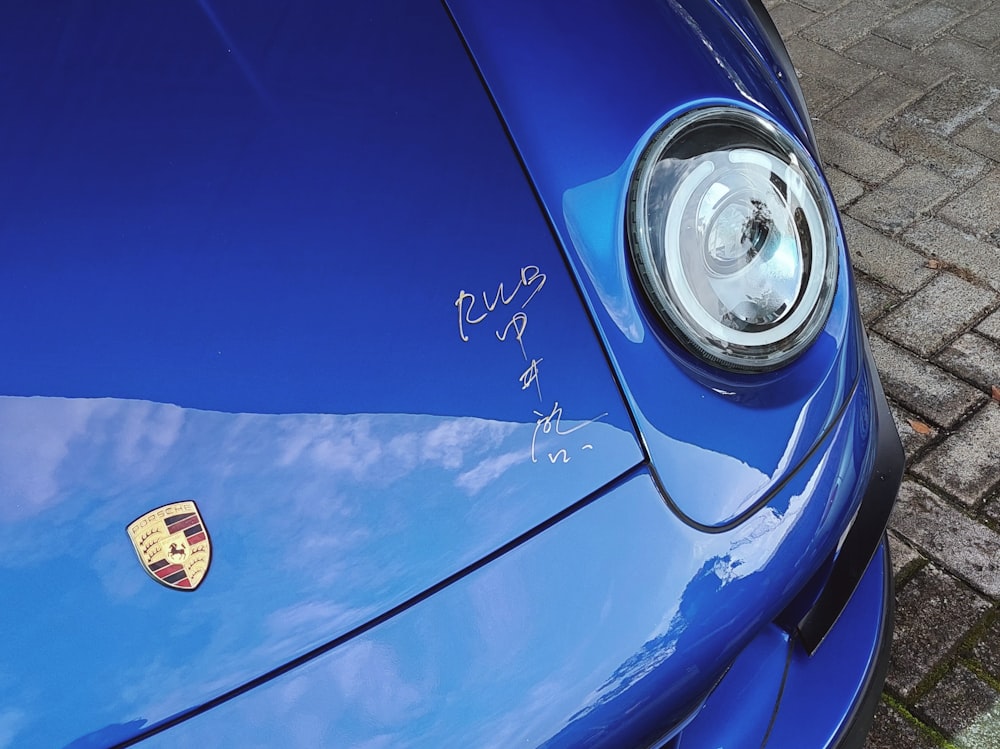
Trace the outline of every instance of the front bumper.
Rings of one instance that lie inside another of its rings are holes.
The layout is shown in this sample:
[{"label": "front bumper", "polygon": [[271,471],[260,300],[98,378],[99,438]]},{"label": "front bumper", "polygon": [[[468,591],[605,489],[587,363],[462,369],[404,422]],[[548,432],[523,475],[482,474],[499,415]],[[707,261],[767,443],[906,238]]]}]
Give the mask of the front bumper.
[{"label": "front bumper", "polygon": [[[743,652],[691,724],[683,732],[683,749],[724,746],[728,747],[861,749],[870,729],[888,670],[893,628],[894,586],[885,531],[903,475],[905,456],[867,341],[863,336],[876,414],[877,434],[874,461],[861,504],[818,594],[805,612],[784,625],[770,624]],[[763,742],[747,741],[746,729],[750,724],[756,727],[750,734],[764,736]]]},{"label": "front bumper", "polygon": [[810,656],[792,634],[773,624],[763,630],[740,656],[692,722],[675,738],[682,749],[702,749],[719,747],[757,749],[861,749],[870,728],[888,669],[893,617],[893,586],[887,544],[880,543],[853,596],[818,650]]},{"label": "front bumper", "polygon": [[799,620],[795,628],[800,640],[810,653],[815,652],[846,606],[874,556],[885,531],[903,475],[905,456],[875,365],[866,336],[862,336],[868,369],[871,374],[873,398],[876,409],[877,436],[874,463],[860,507],[835,559],[829,579],[813,605]]}]

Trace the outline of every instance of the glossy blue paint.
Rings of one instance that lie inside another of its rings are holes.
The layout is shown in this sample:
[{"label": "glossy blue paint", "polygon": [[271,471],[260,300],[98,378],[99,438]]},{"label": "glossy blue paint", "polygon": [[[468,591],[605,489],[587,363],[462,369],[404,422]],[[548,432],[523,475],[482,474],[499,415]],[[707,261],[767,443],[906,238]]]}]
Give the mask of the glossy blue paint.
[{"label": "glossy blue paint", "polygon": [[[5,611],[0,669],[0,723],[13,746],[107,746],[179,720],[149,742],[173,745],[211,736],[212,745],[591,745],[629,746],[699,725],[698,704],[732,662],[736,665],[699,715],[724,714],[747,695],[745,678],[767,683],[733,733],[752,740],[774,698],[788,639],[771,622],[830,557],[859,503],[872,461],[872,384],[859,359],[850,277],[843,258],[840,289],[826,332],[804,358],[784,371],[756,378],[724,376],[700,366],[665,337],[632,287],[624,251],[624,198],[629,172],[647,136],[674,111],[713,99],[759,108],[802,135],[788,100],[713,5],[690,2],[573,5],[448,3],[519,149],[515,153],[446,9],[438,4],[171,2],[92,4],[65,2],[9,4],[0,16],[0,96],[21,105],[0,119],[0,320],[0,407],[0,579]],[[150,508],[185,497],[196,499],[213,539],[213,568],[197,593],[179,594],[151,583],[134,557],[124,525]],[[812,695],[832,659],[878,620],[868,581],[843,619],[824,662],[794,655],[789,673]],[[856,671],[838,676],[823,725],[842,720],[859,686]],[[674,505],[667,505],[643,460],[647,449]],[[717,524],[744,520],[707,534],[689,521]]]},{"label": "glossy blue paint", "polygon": [[[412,598],[585,497],[636,460],[634,438],[627,432],[603,423],[590,424],[569,436],[535,435],[535,424],[477,418],[402,414],[294,415],[226,414],[123,399],[0,398],[0,421],[8,438],[0,444],[5,493],[0,549],[5,611],[16,614],[4,628],[0,704],[25,718],[17,746],[58,746],[97,727],[142,718],[151,724],[198,706],[343,635]],[[158,586],[144,572],[125,532],[125,524],[166,501],[195,498],[212,538],[214,562],[196,593],[183,594]],[[529,459],[533,436],[541,457],[564,443],[574,460],[564,465]]]},{"label": "glossy blue paint", "polygon": [[[767,747],[818,746],[833,746],[843,729],[845,718],[850,716],[852,707],[861,699],[866,677],[875,665],[880,634],[888,612],[885,606],[885,589],[891,590],[891,568],[887,562],[888,550],[884,542],[878,549],[848,606],[820,648],[809,658],[802,649],[793,650],[780,705],[775,717]],[[823,705],[827,709],[817,712],[815,705]]]},{"label": "glossy blue paint", "polygon": [[[680,746],[691,749],[759,747],[769,725],[790,653],[787,635],[768,623],[784,594],[802,584],[804,574],[815,565],[829,532],[845,519],[830,516],[818,498],[850,487],[836,484],[851,431],[844,428],[772,504],[729,532],[706,535],[682,522],[664,506],[650,475],[641,471],[554,526],[432,596],[327,654],[150,739],[151,746],[167,746],[211,734],[221,746],[382,746],[405,747],[475,746],[614,747],[646,746],[683,728]],[[853,638],[877,628],[881,613],[871,594],[884,580],[877,574],[855,599],[829,648],[830,659],[848,655],[834,683],[838,688],[863,678],[870,650],[854,648],[859,657],[844,653]],[[789,721],[835,722],[849,713],[855,693],[848,688],[806,710],[792,704]],[[792,666],[809,685],[829,678],[827,658],[814,662],[795,653]],[[733,658],[735,662],[704,707],[698,710],[701,699]],[[790,749],[804,745],[793,741],[767,745]]]},{"label": "glossy blue paint", "polygon": [[[782,695],[788,664],[795,645],[787,632],[772,624],[764,627],[743,650],[691,722],[684,727],[681,740],[683,749],[760,749],[765,746],[775,709]],[[796,744],[774,744],[775,747],[824,747],[826,745]]]},{"label": "glossy blue paint", "polygon": [[[0,563],[5,611],[0,696],[17,745],[58,746],[106,725],[152,724],[200,705],[360,626],[556,515],[643,460],[630,420],[573,282],[493,110],[443,7],[418,4],[346,10],[321,4],[161,3],[100,5],[65,2],[6,6],[0,31],[3,99],[23,103],[0,119],[1,204],[0,343],[0,476]],[[196,594],[178,594],[151,583],[134,556],[124,526],[153,507],[189,497],[197,501],[214,542],[213,568]],[[538,359],[538,381],[521,380]]]},{"label": "glossy blue paint", "polygon": [[883,605],[884,592],[891,581],[885,573],[887,548],[883,545],[878,550],[848,606],[823,644],[811,658],[775,625],[766,626],[745,649],[694,719],[683,730],[682,749],[793,749],[799,747],[833,747],[861,696],[867,676],[875,666],[876,650],[886,612]]},{"label": "glossy blue paint", "polygon": [[530,0],[490,4],[452,0],[449,4],[517,145],[589,301],[665,489],[680,511],[697,523],[719,525],[734,521],[794,471],[835,417],[859,375],[861,360],[853,314],[853,290],[845,255],[841,257],[839,289],[825,331],[801,359],[771,375],[727,375],[701,365],[672,340],[646,306],[625,258],[626,193],[634,165],[651,134],[677,113],[706,103],[726,103],[759,109],[802,136],[770,71],[713,5],[701,2],[623,3],[601,0],[582,4],[566,14]]},{"label": "glossy blue paint", "polygon": [[[5,394],[132,398],[221,411],[265,413],[420,413],[532,420],[532,410],[592,398],[591,382],[574,374],[602,368],[604,359],[529,187],[444,11],[422,3],[349,11],[313,3],[246,8],[244,3],[120,3],[91,8],[81,3],[26,3],[8,8],[0,45],[4,69],[19,73],[3,79],[5,99],[23,102],[0,121],[4,177],[0,319],[19,321],[0,327],[0,343],[11,366],[0,368],[0,392]],[[545,289],[522,308],[538,281],[460,338],[456,301],[462,289],[481,298],[465,313],[477,320],[502,283],[509,296],[528,265],[547,275]],[[542,398],[519,385],[527,364],[511,329],[503,346],[495,338],[518,310],[529,316],[523,342],[528,359],[542,359]],[[629,428],[619,409],[615,424]],[[404,368],[408,387],[397,385]]]}]

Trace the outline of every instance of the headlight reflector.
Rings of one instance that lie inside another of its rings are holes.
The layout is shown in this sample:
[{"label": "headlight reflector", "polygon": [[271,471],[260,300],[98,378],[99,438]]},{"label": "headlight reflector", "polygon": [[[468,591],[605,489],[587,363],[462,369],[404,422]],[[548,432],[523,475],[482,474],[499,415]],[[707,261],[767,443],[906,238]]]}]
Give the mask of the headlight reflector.
[{"label": "headlight reflector", "polygon": [[671,122],[655,136],[640,160],[630,190],[629,242],[643,289],[664,322],[686,347],[717,365],[734,370],[770,370],[788,362],[809,345],[822,328],[831,306],[837,280],[837,249],[834,210],[810,156],[796,140],[761,115],[729,106],[697,110]]}]

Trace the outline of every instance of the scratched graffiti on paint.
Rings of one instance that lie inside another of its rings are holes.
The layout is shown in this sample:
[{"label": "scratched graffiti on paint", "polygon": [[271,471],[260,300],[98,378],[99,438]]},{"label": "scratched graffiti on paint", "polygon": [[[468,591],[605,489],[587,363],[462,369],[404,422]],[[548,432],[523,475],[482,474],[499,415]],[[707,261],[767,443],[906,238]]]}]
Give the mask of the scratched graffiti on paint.
[{"label": "scratched graffiti on paint", "polygon": [[[478,294],[461,289],[454,301],[457,314],[458,335],[462,342],[470,342],[470,336],[478,326],[493,327],[494,338],[501,344],[516,343],[524,366],[516,385],[523,391],[534,391],[540,404],[545,403],[542,385],[545,357],[532,349],[528,334],[529,322],[528,306],[545,286],[546,276],[537,265],[527,265],[521,268],[513,284],[498,283],[494,292],[493,287]],[[532,408],[536,420],[530,447],[530,459],[534,463],[547,459],[550,464],[566,464],[573,458],[568,448],[556,446],[553,450],[539,450],[540,439],[562,437],[577,432],[607,416],[607,412],[582,421],[564,421],[564,408],[556,399],[551,407]],[[594,450],[592,444],[585,442],[578,448],[581,453]]]}]

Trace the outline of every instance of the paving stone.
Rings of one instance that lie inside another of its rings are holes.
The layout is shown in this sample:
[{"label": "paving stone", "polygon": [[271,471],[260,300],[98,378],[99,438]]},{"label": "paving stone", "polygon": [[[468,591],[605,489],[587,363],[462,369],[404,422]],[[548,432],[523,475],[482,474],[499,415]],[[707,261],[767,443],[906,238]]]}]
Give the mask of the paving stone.
[{"label": "paving stone", "polygon": [[824,3],[823,0],[794,0],[800,5],[810,10],[814,10],[821,13],[828,12],[830,9],[831,3]]},{"label": "paving stone", "polygon": [[896,15],[900,12],[916,4],[920,0],[884,0],[880,4],[885,10],[886,18],[892,15]]},{"label": "paving stone", "polygon": [[984,242],[969,234],[936,219],[928,219],[914,224],[903,233],[903,241],[930,255],[934,256],[948,265],[953,266],[986,281],[993,289],[1000,290],[1000,247]]},{"label": "paving stone", "polygon": [[[953,495],[967,507],[972,508],[992,491],[1000,482],[1000,403],[990,402],[939,445],[931,450],[919,463],[912,467],[914,473],[932,482]],[[993,534],[990,538],[991,547],[988,553],[994,560],[993,581],[980,580],[982,588],[1000,597],[1000,536]],[[965,524],[959,525],[966,530],[973,530]]]},{"label": "paving stone", "polygon": [[901,572],[919,564],[924,558],[919,553],[892,531],[889,531],[888,536],[890,551],[890,555],[893,571],[894,578],[898,578]]},{"label": "paving stone", "polygon": [[[970,691],[970,673],[996,692],[1000,681],[1000,635],[979,634],[980,657],[973,656],[973,642],[956,658],[971,628],[981,626],[986,604],[991,628],[1000,631],[1000,596],[985,593],[997,585],[994,559],[1000,558],[1000,483],[990,477],[988,432],[1000,446],[1000,428],[985,415],[990,404],[986,385],[990,372],[1000,370],[1000,309],[976,325],[1000,300],[1000,217],[1000,156],[1000,0],[765,0],[788,43],[808,101],[832,192],[844,212],[844,233],[852,253],[858,301],[864,319],[903,344],[872,333],[873,348],[908,459],[909,469],[902,511],[927,503],[929,516],[920,515],[904,529],[914,537],[896,534],[895,525],[906,526],[898,508],[889,535],[894,571],[900,579],[900,617],[889,689],[904,707],[881,705],[867,746],[873,749],[955,746],[1000,749],[1000,736],[983,734],[977,721],[945,722],[940,711],[957,720],[964,705],[948,706],[948,689]],[[982,661],[993,658],[993,673]],[[927,639],[913,633],[919,625]]]},{"label": "paving stone", "polygon": [[950,273],[939,272],[937,276],[912,296],[881,319],[875,328],[879,332],[923,356],[928,356],[943,346],[946,341],[958,335],[994,305],[997,300],[996,294],[989,290],[972,284]]},{"label": "paving stone", "polygon": [[951,576],[930,564],[920,570],[897,595],[896,624],[888,680],[888,684],[906,699],[918,684],[946,659],[989,606],[988,602]]},{"label": "paving stone", "polygon": [[980,391],[890,342],[876,334],[871,334],[870,339],[872,349],[883,384],[890,396],[925,422],[928,420],[947,429],[952,428],[965,412],[984,402],[987,396]]},{"label": "paving stone", "polygon": [[929,490],[907,478],[903,483],[889,524],[898,534],[951,573],[962,577],[979,591],[994,597],[1000,596],[1000,554],[996,553],[1000,545],[1000,535],[981,523],[974,521]]},{"label": "paving stone", "polygon": [[936,358],[939,364],[967,380],[971,381],[984,390],[989,392],[992,386],[1000,386],[1000,345],[983,336],[972,333],[968,333],[955,340]]},{"label": "paving stone", "polygon": [[1000,236],[1000,204],[996,199],[1000,192],[1000,168],[985,176],[966,191],[958,195],[940,208],[938,215],[947,221],[982,238],[989,238],[996,245]]},{"label": "paving stone", "polygon": [[987,522],[992,523],[995,529],[1000,530],[1000,496],[987,502],[983,509],[983,516]]},{"label": "paving stone", "polygon": [[769,11],[772,18],[782,37],[786,38],[805,26],[823,17],[821,14],[793,2],[784,2]]},{"label": "paving stone", "polygon": [[827,179],[836,201],[839,206],[846,206],[861,196],[864,191],[864,187],[860,182],[844,172],[834,167],[829,167],[824,170]]},{"label": "paving stone", "polygon": [[867,35],[869,31],[884,21],[886,14],[886,7],[876,0],[851,0],[805,30],[802,35],[832,49],[840,51]]},{"label": "paving stone", "polygon": [[938,749],[938,744],[916,726],[909,718],[905,717],[894,708],[883,702],[877,708],[873,725],[863,749]]},{"label": "paving stone", "polygon": [[970,749],[983,749],[985,744],[970,744],[971,732],[995,711],[999,719],[1000,713],[997,709],[1000,694],[960,663],[949,671],[927,695],[916,703],[917,708],[950,738],[963,737],[959,744]]},{"label": "paving stone", "polygon": [[990,47],[1000,40],[1000,6],[993,5],[967,19],[954,27],[952,31],[955,35],[960,36],[984,47]]},{"label": "paving stone", "polygon": [[932,87],[952,74],[951,68],[931,60],[907,48],[877,36],[869,35],[845,51],[846,56],[861,63],[878,69],[901,81],[926,88]]},{"label": "paving stone", "polygon": [[905,11],[887,23],[875,29],[875,34],[905,47],[913,49],[925,46],[949,27],[961,19],[962,14],[958,9],[936,2],[926,2]]},{"label": "paving stone", "polygon": [[982,47],[966,40],[947,34],[925,49],[925,55],[929,59],[950,67],[963,75],[987,84],[994,84],[1000,77],[1000,59],[996,55],[984,54]]},{"label": "paving stone", "polygon": [[954,142],[995,161],[1000,161],[1000,120],[987,116],[976,118],[970,125],[954,137]]},{"label": "paving stone", "polygon": [[903,117],[914,124],[926,127],[936,134],[947,137],[982,115],[1000,96],[1000,90],[982,82],[955,75],[938,85],[904,112]]},{"label": "paving stone", "polygon": [[868,326],[890,308],[899,302],[901,295],[863,274],[855,274],[855,286],[862,318]]},{"label": "paving stone", "polygon": [[976,330],[982,334],[996,341],[1000,342],[1000,309],[989,316],[977,326]]},{"label": "paving stone", "polygon": [[970,725],[954,738],[955,744],[964,749],[995,749],[1000,746],[1000,704],[981,715]]},{"label": "paving stone", "polygon": [[800,4],[809,9],[823,13],[827,12],[843,3],[840,1],[831,2],[822,0],[795,0]]},{"label": "paving stone", "polygon": [[993,166],[983,155],[955,144],[904,118],[896,118],[888,123],[878,134],[878,142],[903,156],[909,163],[920,164],[955,180],[966,183],[976,179]]},{"label": "paving stone", "polygon": [[825,79],[815,77],[797,70],[799,83],[807,102],[810,116],[814,119],[845,99],[850,95],[848,91],[835,86]]},{"label": "paving stone", "polygon": [[995,121],[1000,121],[1000,99],[991,105],[985,112],[985,116]]},{"label": "paving stone", "polygon": [[905,292],[912,292],[924,285],[935,275],[935,271],[926,267],[927,261],[926,257],[879,232],[873,230],[848,215],[843,215],[842,221],[847,242],[850,249],[853,265],[882,283]]},{"label": "paving stone", "polygon": [[888,120],[921,95],[922,89],[899,81],[884,74],[878,76],[828,111],[826,119],[840,125],[846,130],[861,137],[870,137]]},{"label": "paving stone", "polygon": [[878,183],[899,171],[904,165],[904,160],[889,150],[870,144],[839,128],[821,121],[815,124],[816,134],[822,156],[825,162],[833,165],[866,183]]},{"label": "paving stone", "polygon": [[988,674],[994,679],[1000,681],[1000,627],[996,621],[993,626],[986,628],[982,635],[971,649],[971,658]]},{"label": "paving stone", "polygon": [[921,418],[891,403],[890,409],[902,442],[904,450],[908,463],[912,461],[913,456],[938,435],[938,430],[932,426],[923,422]]},{"label": "paving stone", "polygon": [[836,88],[849,93],[858,89],[878,74],[876,70],[799,36],[795,36],[786,43],[789,54],[797,70]]},{"label": "paving stone", "polygon": [[922,166],[908,166],[890,180],[864,196],[848,209],[851,215],[891,234],[900,232],[926,212],[950,197],[953,189],[953,182]]},{"label": "paving stone", "polygon": [[984,7],[994,0],[941,0],[943,4],[968,12],[976,11]]}]

